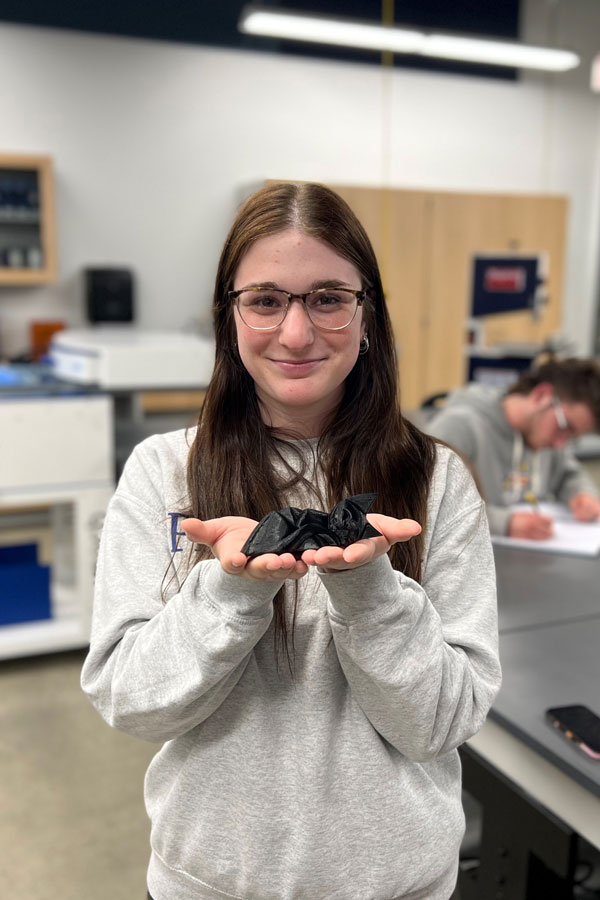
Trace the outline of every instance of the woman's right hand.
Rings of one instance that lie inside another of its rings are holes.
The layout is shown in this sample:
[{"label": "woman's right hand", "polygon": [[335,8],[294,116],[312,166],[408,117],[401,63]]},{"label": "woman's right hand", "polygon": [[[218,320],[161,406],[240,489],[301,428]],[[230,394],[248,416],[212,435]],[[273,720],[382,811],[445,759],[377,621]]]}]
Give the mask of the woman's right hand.
[{"label": "woman's right hand", "polygon": [[277,554],[273,553],[264,554],[250,559],[241,552],[241,548],[259,522],[245,517],[226,516],[209,520],[202,520],[195,518],[184,519],[179,525],[192,541],[208,546],[226,573],[253,580],[264,581],[279,581],[287,579],[299,579],[307,573],[308,567],[302,560],[298,560],[290,553]]}]

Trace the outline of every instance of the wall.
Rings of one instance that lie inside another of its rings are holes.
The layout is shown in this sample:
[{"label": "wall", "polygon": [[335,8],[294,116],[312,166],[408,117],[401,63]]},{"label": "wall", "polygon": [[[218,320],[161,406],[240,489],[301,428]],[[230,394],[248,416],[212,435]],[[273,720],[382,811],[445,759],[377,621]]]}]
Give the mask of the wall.
[{"label": "wall", "polygon": [[[581,76],[530,77],[516,83],[278,57],[272,55],[117,38],[0,24],[0,151],[48,153],[54,158],[57,186],[60,279],[56,285],[32,289],[0,289],[0,352],[13,355],[26,348],[28,320],[60,316],[75,326],[82,321],[81,271],[84,266],[129,265],[138,277],[141,327],[184,328],[208,316],[216,264],[227,226],[244,187],[271,177],[312,179],[333,183],[398,186],[477,191],[565,192],[571,199],[564,330],[582,353],[590,349],[595,297],[599,139],[597,102]],[[547,26],[542,0],[532,0],[527,28],[535,33]],[[590,29],[596,12],[587,0],[571,0],[585,12],[578,29]]]}]

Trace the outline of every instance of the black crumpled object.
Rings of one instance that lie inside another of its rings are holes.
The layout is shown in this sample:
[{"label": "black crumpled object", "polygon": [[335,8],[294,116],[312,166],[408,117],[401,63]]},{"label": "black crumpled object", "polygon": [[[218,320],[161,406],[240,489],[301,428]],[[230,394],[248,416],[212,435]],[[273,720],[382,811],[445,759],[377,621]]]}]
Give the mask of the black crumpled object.
[{"label": "black crumpled object", "polygon": [[366,519],[366,515],[377,495],[373,494],[362,494],[345,499],[339,502],[330,513],[312,509],[286,508],[268,513],[258,524],[240,551],[250,558],[266,553],[280,553],[291,552],[299,559],[304,550],[315,549],[325,546],[336,546],[344,548],[363,538],[382,536]]}]

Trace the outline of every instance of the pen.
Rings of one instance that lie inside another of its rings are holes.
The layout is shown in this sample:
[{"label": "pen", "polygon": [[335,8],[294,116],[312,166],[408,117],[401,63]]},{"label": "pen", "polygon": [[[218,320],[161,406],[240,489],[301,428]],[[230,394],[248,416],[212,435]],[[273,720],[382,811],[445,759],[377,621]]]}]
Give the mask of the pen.
[{"label": "pen", "polygon": [[535,494],[531,491],[527,491],[524,495],[524,500],[531,505],[533,509],[536,513],[541,514],[541,512],[538,500]]}]

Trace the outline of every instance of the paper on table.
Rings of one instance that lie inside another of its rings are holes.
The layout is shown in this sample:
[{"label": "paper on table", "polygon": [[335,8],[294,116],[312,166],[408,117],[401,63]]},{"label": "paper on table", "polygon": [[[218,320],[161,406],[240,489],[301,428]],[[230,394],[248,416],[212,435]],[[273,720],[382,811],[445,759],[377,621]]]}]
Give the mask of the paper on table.
[{"label": "paper on table", "polygon": [[[539,503],[539,510],[542,514],[551,516],[554,521],[554,536],[547,540],[532,540],[510,537],[503,535],[492,535],[492,543],[518,548],[582,556],[597,556],[600,552],[600,522],[583,523],[575,520],[567,507],[561,504],[551,503]],[[512,507],[513,511],[533,511],[530,504],[520,504]]]}]

